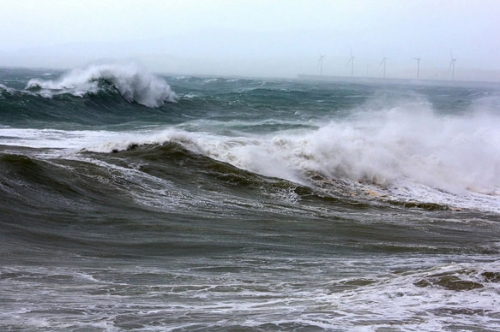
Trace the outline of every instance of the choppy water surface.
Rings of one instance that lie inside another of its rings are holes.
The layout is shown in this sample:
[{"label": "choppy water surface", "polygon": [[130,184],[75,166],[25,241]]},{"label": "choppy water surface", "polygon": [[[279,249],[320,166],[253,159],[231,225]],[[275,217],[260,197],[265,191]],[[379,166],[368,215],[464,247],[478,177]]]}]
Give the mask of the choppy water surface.
[{"label": "choppy water surface", "polygon": [[500,327],[499,293],[500,289],[500,130],[499,96],[497,86],[485,84],[330,82],[156,76],[137,65],[100,63],[66,72],[1,69],[0,76],[0,324],[1,330],[56,331],[323,331],[497,331]]}]

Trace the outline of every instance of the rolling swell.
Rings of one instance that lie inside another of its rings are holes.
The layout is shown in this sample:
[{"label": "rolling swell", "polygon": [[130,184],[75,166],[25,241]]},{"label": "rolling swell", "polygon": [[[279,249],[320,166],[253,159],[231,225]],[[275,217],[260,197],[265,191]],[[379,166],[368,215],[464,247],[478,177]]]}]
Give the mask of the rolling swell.
[{"label": "rolling swell", "polygon": [[415,209],[426,211],[447,211],[451,210],[460,211],[445,204],[423,202],[412,200],[400,200],[373,186],[355,182],[346,179],[325,177],[315,171],[307,174],[307,184],[300,184],[280,178],[266,176],[236,167],[230,164],[189,150],[179,143],[173,142],[168,142],[161,144],[138,144],[132,143],[123,151],[114,150],[111,154],[99,154],[99,157],[108,162],[134,167],[139,171],[154,177],[171,181],[176,183],[176,187],[188,189],[188,192],[196,192],[201,189],[206,193],[221,192],[244,201],[248,200],[249,196],[252,200],[265,200],[270,199],[276,202],[293,203],[295,208],[328,205],[340,211],[355,210],[359,211],[375,209],[381,211]]},{"label": "rolling swell", "polygon": [[[160,193],[164,201],[158,201],[152,204],[146,201],[146,205],[151,207],[170,210],[169,205],[165,206],[165,200],[174,205],[177,213],[193,213],[192,208],[200,209],[205,216],[209,215],[217,216],[221,208],[230,214],[234,211],[238,213],[252,213],[261,206],[259,202],[267,202],[271,211],[275,204],[287,204],[298,200],[301,192],[306,196],[312,193],[310,189],[282,179],[263,176],[249,171],[238,168],[232,165],[189,150],[177,142],[168,142],[161,144],[130,145],[127,150],[101,154],[88,153],[108,162],[133,168],[151,179],[146,186],[142,187],[141,192],[147,192],[153,190]],[[162,187],[157,187],[160,182]],[[162,189],[169,188],[166,192]]]},{"label": "rolling swell", "polygon": [[[119,191],[114,190],[113,185],[103,187],[102,183],[111,180],[107,171],[89,163],[67,160],[42,160],[24,155],[4,154],[0,158],[0,166],[3,176],[1,180],[1,198],[3,211],[8,211],[11,216],[27,216],[31,220],[36,219],[40,222],[59,223],[64,221],[69,222],[79,220],[75,212],[90,213],[103,209],[122,208],[128,204]],[[17,223],[16,219],[5,218],[13,222]]]},{"label": "rolling swell", "polygon": [[[400,222],[417,213],[388,205],[377,205],[362,199],[325,195],[320,191],[278,179],[261,176],[189,151],[176,142],[161,145],[131,146],[128,150],[112,153],[82,152],[70,158],[43,159],[17,154],[3,154],[0,158],[1,174],[5,174],[0,183],[0,209],[3,217],[0,224],[4,230],[5,242],[12,244],[12,253],[22,247],[23,254],[45,248],[48,254],[62,248],[80,255],[107,258],[184,255],[200,255],[235,252],[256,242],[264,250],[298,250],[299,246],[311,249],[309,238],[322,229],[324,242],[313,245],[318,250],[339,250],[343,245],[355,250],[370,250],[374,252],[433,252],[432,244],[441,241],[440,251],[484,251],[477,239],[469,239],[470,245],[458,250],[453,241],[465,226],[444,226],[435,234],[424,233],[420,227],[411,228]],[[410,234],[421,243],[429,244],[418,249],[407,243],[402,234]],[[377,239],[372,240],[374,229],[385,229]],[[386,221],[387,211],[397,216],[394,222]],[[305,221],[300,223],[291,222],[290,218]],[[368,224],[364,221],[368,215],[371,219]]]},{"label": "rolling swell", "polygon": [[[165,209],[159,211],[158,206],[144,205],[140,198],[150,190],[157,190],[159,185],[154,183],[151,178],[136,172],[128,173],[129,169],[102,163],[95,159],[57,160],[42,160],[22,155],[4,154],[0,158],[1,174],[5,175],[0,181],[0,211],[2,216],[0,223],[3,230],[4,244],[14,260],[16,253],[29,258],[28,251],[39,255],[42,247],[48,256],[54,251],[66,250],[83,255],[103,257],[137,257],[143,255],[163,255],[167,246],[170,254],[199,251],[201,246],[206,250],[216,249],[219,245],[211,245],[189,231],[190,225],[184,223],[197,218],[175,210],[181,205],[170,206],[170,214],[165,215]],[[157,221],[166,218],[170,219],[168,223]],[[168,197],[164,197],[166,202],[174,204]],[[169,184],[159,179],[159,184]],[[174,194],[174,188],[166,188]]]},{"label": "rolling swell", "polygon": [[[169,143],[164,145],[136,146],[121,152],[105,154],[85,152],[71,158],[45,159],[16,154],[2,154],[0,158],[1,174],[5,174],[0,183],[0,209],[2,216],[0,222],[5,238],[4,244],[13,260],[19,254],[25,257],[40,255],[41,247],[47,256],[61,250],[85,256],[108,258],[125,258],[146,256],[185,255],[205,255],[211,252],[232,252],[242,248],[239,238],[243,236],[259,239],[259,234],[246,233],[263,222],[282,213],[281,209],[290,203],[288,197],[280,196],[296,188],[291,184],[275,179],[267,179],[220,162],[189,152],[177,143]],[[258,221],[257,225],[244,223],[228,232],[227,227],[233,223],[241,223],[241,218]],[[298,215],[311,212],[295,210]]]},{"label": "rolling swell", "polygon": [[[358,200],[345,196],[326,195],[320,190],[290,182],[282,179],[263,176],[231,165],[188,150],[179,143],[170,142],[163,144],[132,145],[126,150],[109,153],[81,152],[76,155],[50,159],[35,157],[25,150],[22,155],[12,152],[0,154],[0,170],[3,175],[0,184],[2,210],[12,217],[7,219],[13,221],[15,216],[26,216],[31,220],[42,212],[44,216],[37,219],[57,223],[63,221],[69,223],[81,221],[84,212],[86,222],[104,222],[105,218],[99,218],[100,213],[123,215],[123,211],[156,212],[170,212],[192,214],[194,209],[219,204],[219,200],[228,200],[229,204],[223,206],[227,210],[244,208],[248,210],[255,201],[270,201],[265,204],[295,204],[302,200],[309,204],[334,203],[339,209],[343,206],[347,208],[363,207]],[[217,209],[213,211],[201,211],[206,215],[219,213]]]},{"label": "rolling swell", "polygon": [[114,150],[111,154],[104,154],[99,157],[112,162],[117,162],[117,158],[128,163],[138,165],[137,170],[159,178],[183,182],[178,185],[185,187],[188,183],[193,191],[202,186],[205,190],[214,191],[220,190],[235,196],[244,196],[249,195],[260,198],[282,192],[286,192],[294,196],[294,201],[305,199],[310,200],[326,201],[339,205],[363,207],[358,197],[353,196],[353,188],[343,181],[330,179],[326,180],[317,174],[310,174],[311,180],[310,186],[296,183],[280,178],[266,176],[236,167],[228,163],[214,159],[208,156],[190,151],[181,144],[176,142],[168,142],[161,144],[140,144],[131,143],[125,151]]}]

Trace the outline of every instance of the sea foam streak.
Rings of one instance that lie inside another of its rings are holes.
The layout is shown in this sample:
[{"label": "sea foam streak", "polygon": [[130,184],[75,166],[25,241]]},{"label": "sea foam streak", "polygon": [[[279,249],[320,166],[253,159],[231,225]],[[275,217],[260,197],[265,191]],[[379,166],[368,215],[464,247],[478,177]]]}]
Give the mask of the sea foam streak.
[{"label": "sea foam streak", "polygon": [[94,63],[84,67],[74,69],[55,80],[31,79],[27,84],[26,89],[34,90],[44,97],[50,98],[54,95],[67,93],[81,97],[87,94],[96,94],[101,88],[100,84],[104,81],[112,84],[128,102],[136,102],[148,107],[158,107],[167,101],[175,101],[176,95],[165,80],[148,72],[146,69],[135,63]]}]

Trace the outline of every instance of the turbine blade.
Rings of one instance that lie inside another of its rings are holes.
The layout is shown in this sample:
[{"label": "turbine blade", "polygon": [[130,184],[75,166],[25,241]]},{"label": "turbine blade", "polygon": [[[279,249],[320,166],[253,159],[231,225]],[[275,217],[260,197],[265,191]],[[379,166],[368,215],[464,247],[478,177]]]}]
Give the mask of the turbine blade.
[{"label": "turbine blade", "polygon": [[320,67],[322,63],[325,56],[324,55],[320,55],[319,59],[318,60],[317,66]]}]

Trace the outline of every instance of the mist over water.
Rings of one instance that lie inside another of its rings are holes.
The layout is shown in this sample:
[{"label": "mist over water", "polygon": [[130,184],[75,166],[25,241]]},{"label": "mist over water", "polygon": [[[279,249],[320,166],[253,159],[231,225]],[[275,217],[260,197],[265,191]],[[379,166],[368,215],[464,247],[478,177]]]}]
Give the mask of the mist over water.
[{"label": "mist over water", "polygon": [[0,76],[0,280],[0,326],[6,330],[71,331],[171,330],[352,331],[431,331],[496,330],[500,328],[496,306],[500,282],[499,253],[500,173],[499,93],[494,85],[384,84],[377,82],[331,82],[153,75],[135,64],[97,63],[64,73],[21,70],[4,71]]}]

